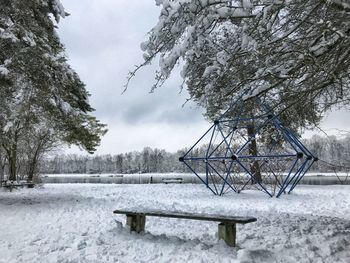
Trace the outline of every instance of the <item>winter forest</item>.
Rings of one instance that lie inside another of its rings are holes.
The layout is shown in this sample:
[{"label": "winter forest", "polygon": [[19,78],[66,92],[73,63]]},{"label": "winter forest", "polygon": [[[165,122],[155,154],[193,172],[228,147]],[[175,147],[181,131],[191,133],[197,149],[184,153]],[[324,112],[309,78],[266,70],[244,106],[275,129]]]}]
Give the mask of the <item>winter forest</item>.
[{"label": "winter forest", "polygon": [[350,262],[350,0],[155,0],[151,1],[69,0],[0,0],[0,263],[33,262],[202,262],[271,263]]},{"label": "winter forest", "polygon": [[[62,174],[77,173],[81,174],[88,173],[119,173],[123,174],[138,173],[186,173],[191,172],[179,161],[179,157],[189,149],[183,149],[173,153],[166,152],[165,150],[154,149],[147,147],[140,152],[132,152],[115,155],[89,156],[73,155],[58,155],[42,160],[39,168],[41,173],[46,174]],[[350,137],[346,137],[342,139],[338,139],[334,136],[327,137],[315,136],[304,141],[305,145],[317,156],[321,159],[326,160],[337,165],[335,166],[320,162],[314,165],[310,171],[315,172],[334,172],[334,168],[338,171],[349,172],[350,168],[346,166],[350,160]],[[206,150],[204,146],[198,149],[198,156]],[[205,173],[205,170],[200,171]]]}]

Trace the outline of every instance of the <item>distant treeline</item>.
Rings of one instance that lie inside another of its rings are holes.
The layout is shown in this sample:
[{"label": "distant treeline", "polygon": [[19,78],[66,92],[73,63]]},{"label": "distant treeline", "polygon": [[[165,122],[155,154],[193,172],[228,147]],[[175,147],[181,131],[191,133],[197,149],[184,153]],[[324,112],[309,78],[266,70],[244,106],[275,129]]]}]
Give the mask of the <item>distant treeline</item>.
[{"label": "distant treeline", "polygon": [[315,156],[319,158],[319,161],[313,165],[312,171],[328,172],[341,171],[350,171],[350,136],[339,138],[335,136],[319,136],[315,135],[309,139],[305,140],[304,139],[304,143],[310,151]]},{"label": "distant treeline", "polygon": [[[148,173],[189,172],[188,168],[185,167],[183,163],[179,162],[179,158],[187,151],[186,149],[180,150],[175,153],[166,152],[165,150],[153,149],[146,147],[141,152],[137,151],[114,155],[97,155],[91,156],[71,154],[69,155],[59,155],[43,160],[41,167],[41,173],[115,173]],[[335,168],[338,171],[349,171],[350,161],[350,136],[338,139],[334,136],[325,137],[317,136],[313,136],[312,138],[303,140],[304,143],[313,154],[321,160],[312,167],[311,171],[326,172],[333,172]],[[207,148],[204,146],[197,148],[195,155],[204,155]],[[333,166],[327,163],[333,164]]]},{"label": "distant treeline", "polygon": [[90,156],[73,154],[65,155],[57,155],[52,158],[48,158],[42,162],[41,173],[53,173],[57,174],[62,173],[126,173],[124,174],[133,173],[149,173],[158,172],[162,173],[169,172],[185,172],[186,168],[179,161],[179,156],[183,155],[185,151],[179,151],[175,153],[169,153],[164,150],[152,149],[149,147],[145,147],[141,152],[137,151],[113,155],[108,154],[106,155],[98,155]]}]

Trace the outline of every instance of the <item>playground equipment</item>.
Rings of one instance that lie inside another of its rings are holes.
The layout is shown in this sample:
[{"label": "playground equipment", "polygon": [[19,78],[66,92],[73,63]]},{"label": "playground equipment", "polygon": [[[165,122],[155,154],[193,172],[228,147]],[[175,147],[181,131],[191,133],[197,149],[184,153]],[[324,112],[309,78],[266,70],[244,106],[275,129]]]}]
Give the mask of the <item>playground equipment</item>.
[{"label": "playground equipment", "polygon": [[[269,195],[279,197],[284,193],[290,193],[298,184],[305,174],[318,159],[305,147],[291,130],[284,126],[278,117],[267,106],[261,106],[259,110],[250,111],[251,116],[247,117],[243,116],[244,101],[242,105],[236,113],[232,113],[232,107],[228,110],[218,119],[211,126],[200,138],[179,160],[185,164],[207,187],[214,195],[222,195],[231,190],[237,193],[249,189],[258,189]],[[231,118],[230,116],[240,116]]]}]

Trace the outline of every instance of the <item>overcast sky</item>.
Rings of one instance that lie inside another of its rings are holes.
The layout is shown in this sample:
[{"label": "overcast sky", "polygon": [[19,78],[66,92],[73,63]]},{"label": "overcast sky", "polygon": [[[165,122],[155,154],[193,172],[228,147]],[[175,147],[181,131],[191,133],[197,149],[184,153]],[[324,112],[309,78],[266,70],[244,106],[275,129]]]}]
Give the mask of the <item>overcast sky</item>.
[{"label": "overcast sky", "polygon": [[[91,94],[90,101],[95,110],[94,115],[108,125],[109,132],[105,135],[96,154],[118,153],[141,150],[146,146],[155,147],[172,151],[192,145],[195,141],[209,126],[202,116],[202,110],[192,103],[184,104],[188,95],[185,90],[180,93],[181,78],[176,74],[161,88],[150,94],[149,92],[154,80],[154,66],[143,69],[131,82],[127,91],[122,95],[128,71],[142,61],[142,53],[140,49],[140,43],[146,39],[147,32],[156,24],[159,13],[159,9],[152,0],[61,0],[67,12],[71,15],[60,21],[58,33],[65,46],[70,64],[80,76]],[[350,119],[347,112],[331,113],[322,126],[330,133],[335,133],[334,128],[350,130]],[[309,131],[305,136],[311,136]],[[74,148],[70,151],[77,152]]]}]

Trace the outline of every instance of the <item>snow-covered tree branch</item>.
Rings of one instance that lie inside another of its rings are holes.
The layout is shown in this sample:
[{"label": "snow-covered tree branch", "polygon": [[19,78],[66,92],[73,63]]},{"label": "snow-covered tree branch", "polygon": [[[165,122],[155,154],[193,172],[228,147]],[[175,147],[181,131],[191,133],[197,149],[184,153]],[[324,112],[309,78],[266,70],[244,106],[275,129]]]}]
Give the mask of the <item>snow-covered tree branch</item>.
[{"label": "snow-covered tree branch", "polygon": [[[294,0],[290,1],[272,0],[234,0],[230,1],[216,0],[179,0],[175,1],[157,0],[156,3],[161,9],[158,23],[150,30],[147,40],[140,46],[144,52],[145,65],[159,58],[159,67],[154,88],[162,85],[178,64],[183,68],[181,73],[192,99],[205,107],[212,118],[228,107],[235,100],[239,98],[245,100],[259,96],[264,99],[279,112],[290,108],[301,109],[309,104],[312,111],[313,119],[318,120],[320,116],[316,116],[334,105],[347,104],[350,99],[350,16],[349,1],[334,0],[328,1],[310,1]],[[134,76],[135,71],[129,75]]]}]

